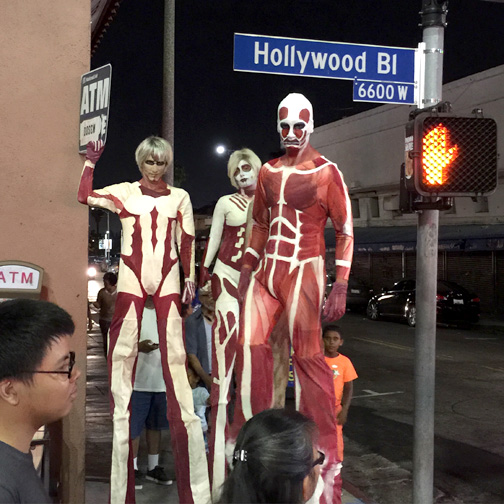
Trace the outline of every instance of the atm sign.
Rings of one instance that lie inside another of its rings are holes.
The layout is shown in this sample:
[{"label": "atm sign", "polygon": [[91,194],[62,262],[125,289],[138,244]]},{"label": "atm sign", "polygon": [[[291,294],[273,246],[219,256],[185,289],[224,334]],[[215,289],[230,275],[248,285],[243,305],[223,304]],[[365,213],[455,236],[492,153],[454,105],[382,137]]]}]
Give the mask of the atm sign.
[{"label": "atm sign", "polygon": [[38,288],[40,276],[40,272],[36,269],[20,265],[8,265],[0,265],[0,289],[16,289],[33,290]]}]

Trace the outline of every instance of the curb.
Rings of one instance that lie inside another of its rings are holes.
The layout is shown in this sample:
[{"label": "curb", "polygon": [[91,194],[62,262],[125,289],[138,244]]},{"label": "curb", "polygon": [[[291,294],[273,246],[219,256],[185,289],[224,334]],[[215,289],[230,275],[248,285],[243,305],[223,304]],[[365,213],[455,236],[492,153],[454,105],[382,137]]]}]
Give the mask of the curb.
[{"label": "curb", "polygon": [[347,480],[342,480],[342,488],[349,493],[355,497],[364,504],[377,504],[375,501],[371,499],[349,481]]}]

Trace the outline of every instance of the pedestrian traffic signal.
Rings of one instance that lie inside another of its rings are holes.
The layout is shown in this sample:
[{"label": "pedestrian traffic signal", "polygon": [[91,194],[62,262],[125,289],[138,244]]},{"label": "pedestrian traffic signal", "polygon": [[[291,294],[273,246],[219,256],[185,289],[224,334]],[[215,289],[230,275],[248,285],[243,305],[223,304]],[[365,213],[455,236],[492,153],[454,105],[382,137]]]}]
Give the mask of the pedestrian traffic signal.
[{"label": "pedestrian traffic signal", "polygon": [[452,114],[432,112],[422,112],[406,125],[405,181],[407,189],[423,196],[437,196],[442,197],[487,195],[497,188],[497,127],[494,119],[472,116],[456,116]]}]

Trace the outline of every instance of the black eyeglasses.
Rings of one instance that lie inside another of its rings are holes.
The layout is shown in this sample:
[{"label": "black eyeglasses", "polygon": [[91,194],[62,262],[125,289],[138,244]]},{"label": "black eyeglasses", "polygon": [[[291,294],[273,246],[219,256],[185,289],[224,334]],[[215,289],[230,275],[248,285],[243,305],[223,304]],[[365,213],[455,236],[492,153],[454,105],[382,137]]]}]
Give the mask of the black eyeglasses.
[{"label": "black eyeglasses", "polygon": [[34,371],[25,371],[28,373],[54,374],[63,374],[67,375],[69,380],[71,377],[72,371],[74,367],[75,363],[75,352],[71,351],[69,353],[69,366],[68,371],[42,371],[38,370]]},{"label": "black eyeglasses", "polygon": [[322,452],[318,450],[317,449],[319,456],[312,464],[312,467],[314,467],[318,465],[322,465],[324,463],[325,459],[325,454]]},{"label": "black eyeglasses", "polygon": [[151,160],[147,160],[146,159],[145,164],[152,166],[156,165],[159,166],[163,166],[167,163],[164,161],[157,161]]}]

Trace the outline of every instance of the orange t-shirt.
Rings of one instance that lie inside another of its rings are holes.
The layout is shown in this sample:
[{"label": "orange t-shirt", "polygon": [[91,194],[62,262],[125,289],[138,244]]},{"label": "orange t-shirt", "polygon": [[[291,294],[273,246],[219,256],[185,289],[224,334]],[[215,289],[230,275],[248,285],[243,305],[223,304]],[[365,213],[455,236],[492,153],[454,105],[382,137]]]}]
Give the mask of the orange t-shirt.
[{"label": "orange t-shirt", "polygon": [[336,415],[341,409],[341,399],[342,401],[344,383],[355,380],[358,376],[350,359],[340,353],[335,357],[329,357],[325,356],[325,360],[333,374],[333,379],[335,394]]}]

